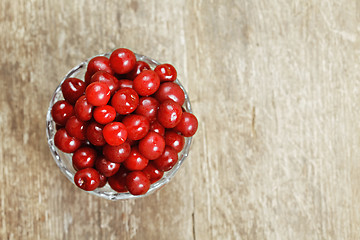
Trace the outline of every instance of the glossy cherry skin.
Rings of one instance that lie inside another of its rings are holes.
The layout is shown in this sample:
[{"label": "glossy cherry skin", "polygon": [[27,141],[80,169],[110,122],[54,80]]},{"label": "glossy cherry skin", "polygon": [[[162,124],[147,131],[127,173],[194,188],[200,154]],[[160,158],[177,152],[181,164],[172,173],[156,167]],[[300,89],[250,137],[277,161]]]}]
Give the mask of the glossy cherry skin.
[{"label": "glossy cherry skin", "polygon": [[87,123],[80,120],[75,116],[71,116],[68,120],[65,126],[65,128],[69,135],[70,135],[80,140],[85,140],[86,138],[86,133]]},{"label": "glossy cherry skin", "polygon": [[75,114],[78,119],[82,121],[89,121],[92,117],[93,107],[94,106],[90,104],[85,96],[86,95],[83,95],[76,101],[74,111],[75,109]]},{"label": "glossy cherry skin", "polygon": [[95,167],[98,171],[98,172],[106,177],[109,177],[114,175],[115,174],[116,174],[120,167],[120,164],[108,161],[104,156],[98,156],[95,162]]},{"label": "glossy cherry skin", "polygon": [[105,71],[113,75],[114,73],[110,66],[110,62],[108,58],[104,56],[99,56],[92,58],[89,62],[87,68],[88,75],[92,75],[90,77],[95,73],[99,71]]},{"label": "glossy cherry skin", "polygon": [[134,68],[128,73],[124,76],[128,79],[134,80],[141,72],[145,70],[151,70],[150,65],[143,61],[137,61],[135,64]]},{"label": "glossy cherry skin", "polygon": [[175,81],[177,77],[177,72],[175,68],[170,64],[160,64],[162,65],[158,65],[154,70],[158,75],[161,81],[161,82],[168,81]]},{"label": "glossy cherry skin", "polygon": [[125,182],[128,171],[125,167],[121,166],[120,167],[117,173],[114,175],[108,178],[108,182],[111,188],[116,191],[119,192],[125,192],[129,191],[127,190]]},{"label": "glossy cherry skin", "polygon": [[190,137],[194,135],[196,133],[198,126],[198,121],[196,117],[192,114],[187,112],[183,112],[182,116],[179,123],[178,123],[174,129],[175,131],[179,131],[182,135],[186,137]]},{"label": "glossy cherry skin", "polygon": [[85,95],[89,103],[93,105],[94,106],[99,106],[106,105],[110,99],[111,95],[110,94],[110,90],[107,84],[102,82],[94,82],[87,86],[86,90],[85,91]]},{"label": "glossy cherry skin", "polygon": [[161,125],[165,127],[166,128],[172,128],[176,126],[180,121],[182,116],[182,110],[181,106],[177,103],[171,100],[166,100],[160,104],[157,114],[157,119]]},{"label": "glossy cherry skin", "polygon": [[86,191],[92,191],[96,189],[99,186],[100,182],[100,174],[95,169],[91,168],[86,168],[84,169],[78,170],[74,176],[74,181],[77,186],[82,189]]},{"label": "glossy cherry skin", "polygon": [[105,83],[109,88],[111,96],[112,95],[120,88],[118,79],[112,75],[105,71],[97,71],[91,78],[91,83],[96,82],[100,82]]},{"label": "glossy cherry skin", "polygon": [[140,195],[144,194],[149,190],[150,186],[150,181],[145,174],[141,171],[133,171],[127,174],[125,184],[126,182],[126,186],[129,192],[134,195]]},{"label": "glossy cherry skin", "polygon": [[153,121],[155,122],[151,123],[149,132],[150,131],[152,131],[157,133],[161,135],[162,136],[166,135],[165,134],[165,129],[158,121]]},{"label": "glossy cherry skin", "polygon": [[173,168],[173,166],[177,163],[178,159],[178,153],[172,148],[168,146],[166,146],[164,151],[162,155],[158,158],[153,161],[154,165],[161,171],[168,171]]},{"label": "glossy cherry skin", "polygon": [[158,90],[154,95],[156,99],[160,102],[162,102],[166,100],[172,100],[182,106],[185,100],[185,96],[184,92],[178,84],[171,82],[165,82],[161,84]]},{"label": "glossy cherry skin", "polygon": [[96,122],[97,122],[104,125],[114,121],[114,120],[116,116],[116,112],[114,108],[112,106],[108,105],[103,105],[105,106],[100,106],[95,108],[93,114],[93,116]]},{"label": "glossy cherry skin", "polygon": [[134,53],[128,49],[122,48],[120,48],[113,51],[110,57],[110,65],[114,72],[118,74],[125,74],[131,71],[134,67],[136,62],[136,58]]},{"label": "glossy cherry skin", "polygon": [[176,152],[180,152],[183,148],[185,144],[185,140],[184,136],[181,135],[174,131],[168,130],[165,134],[165,144],[168,146],[172,147]]},{"label": "glossy cherry skin", "polygon": [[100,176],[100,182],[98,188],[101,188],[105,186],[107,182],[107,177],[103,176],[105,175],[99,174]]},{"label": "glossy cherry skin", "polygon": [[112,98],[111,103],[111,105],[115,108],[116,112],[123,115],[131,113],[137,108],[139,102],[139,98],[138,94],[132,89],[130,88],[122,88],[116,92]]},{"label": "glossy cherry skin", "polygon": [[148,118],[149,121],[151,122],[155,121],[157,117],[157,113],[159,105],[160,105],[159,101],[152,97],[141,97],[139,100],[139,104],[135,111],[136,114],[142,115]]},{"label": "glossy cherry skin", "polygon": [[77,78],[68,78],[62,83],[61,88],[62,93],[66,101],[67,101],[71,104],[74,105],[79,97],[83,95],[84,92],[86,87],[85,82]]},{"label": "glossy cherry skin", "polygon": [[126,79],[120,79],[119,82],[119,86],[120,90],[122,88],[133,88],[133,81]]},{"label": "glossy cherry skin", "polygon": [[106,144],[105,138],[104,138],[103,134],[103,130],[104,126],[96,122],[92,122],[88,124],[86,131],[86,136],[89,142],[95,146],[102,146]]},{"label": "glossy cherry skin", "polygon": [[94,166],[97,155],[96,151],[93,148],[89,147],[81,147],[75,151],[72,157],[72,164],[74,168],[77,171],[86,168],[90,168]]},{"label": "glossy cherry skin", "polygon": [[164,138],[160,134],[153,132],[149,132],[144,138],[139,141],[139,145],[138,145],[140,153],[145,157],[149,159],[149,160],[153,160],[159,158],[162,154],[164,150],[165,146],[165,142]]},{"label": "glossy cherry skin", "polygon": [[128,134],[128,138],[131,140],[139,140],[143,138],[148,133],[150,126],[149,120],[145,117],[141,115],[134,114],[130,114],[125,117],[122,122],[125,126],[127,130]]},{"label": "glossy cherry skin", "polygon": [[109,145],[108,144],[103,147],[103,154],[109,162],[110,161],[116,163],[120,163],[126,160],[126,159],[130,154],[131,148],[129,143],[128,142],[124,142],[124,143],[117,146],[113,146]]},{"label": "glossy cherry skin", "polygon": [[127,134],[127,130],[124,124],[120,122],[112,122],[104,126],[103,133],[103,135],[106,142],[107,143],[112,146],[117,146],[125,142],[127,138],[128,132]]},{"label": "glossy cherry skin", "polygon": [[152,160],[151,162],[147,163],[149,164],[141,171],[149,178],[151,184],[156,182],[161,179],[164,173],[164,172],[159,170],[154,164]]},{"label": "glossy cherry skin", "polygon": [[133,170],[131,171],[138,170],[143,170],[147,165],[149,161],[149,160],[140,153],[137,147],[133,147],[131,150],[130,154],[127,159],[123,162],[123,165],[129,170]]},{"label": "glossy cherry skin", "polygon": [[82,142],[80,140],[73,137],[69,135],[65,129],[66,128],[60,128],[56,133],[54,137],[54,143],[57,148],[66,153],[72,153],[76,151],[81,145]]},{"label": "glossy cherry skin", "polygon": [[133,88],[139,95],[144,96],[148,96],[154,94],[158,89],[160,85],[160,80],[158,76],[154,71],[150,70],[144,70],[134,79]]},{"label": "glossy cherry skin", "polygon": [[64,126],[69,118],[73,115],[74,115],[74,110],[72,105],[64,100],[58,100],[53,106],[51,112],[52,117],[55,122],[56,123],[62,126]]}]

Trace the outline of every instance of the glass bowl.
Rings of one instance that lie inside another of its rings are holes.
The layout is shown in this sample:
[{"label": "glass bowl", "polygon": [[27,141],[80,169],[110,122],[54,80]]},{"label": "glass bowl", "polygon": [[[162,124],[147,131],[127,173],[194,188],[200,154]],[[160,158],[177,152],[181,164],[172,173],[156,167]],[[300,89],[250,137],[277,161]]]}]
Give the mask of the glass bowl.
[{"label": "glass bowl", "polygon": [[[64,153],[57,148],[54,143],[54,136],[56,132],[56,125],[52,118],[51,113],[52,106],[59,100],[64,99],[61,90],[61,85],[66,78],[75,77],[84,80],[84,76],[86,71],[88,63],[93,57],[81,63],[68,72],[68,73],[57,87],[52,95],[46,117],[46,130],[49,148],[56,163],[62,172],[67,178],[70,181],[74,184],[74,176],[76,172],[72,165],[72,154]],[[151,184],[150,188],[146,194],[142,195],[133,195],[129,193],[119,193],[111,189],[108,183],[103,187],[96,189],[93,191],[88,191],[88,193],[107,199],[112,200],[139,198],[147,196],[153,193],[161,188],[171,180],[179,169],[188,155],[192,139],[192,137],[185,137],[185,144],[183,149],[179,154],[179,159],[175,166],[170,170],[164,173],[163,177],[155,183]],[[137,60],[143,61],[149,64],[152,70],[161,63],[146,56],[135,53]],[[178,79],[174,81],[181,87],[185,94],[185,101],[182,107],[188,112],[192,113],[192,110],[189,98],[187,92]],[[111,53],[96,55],[109,57]]]}]

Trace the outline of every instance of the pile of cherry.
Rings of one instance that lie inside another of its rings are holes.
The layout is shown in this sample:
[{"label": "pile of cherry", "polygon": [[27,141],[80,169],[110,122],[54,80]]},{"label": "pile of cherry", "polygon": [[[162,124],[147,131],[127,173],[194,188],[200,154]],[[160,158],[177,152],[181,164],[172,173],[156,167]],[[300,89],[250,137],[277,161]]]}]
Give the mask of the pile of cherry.
[{"label": "pile of cherry", "polygon": [[89,61],[85,78],[85,82],[77,78],[68,78],[62,83],[61,88],[64,100],[60,100],[53,105],[51,112],[52,117],[57,125],[57,131],[54,137],[54,141],[57,148],[66,153],[73,153],[72,158],[73,167],[77,171],[74,177],[75,184],[83,190],[90,191],[103,187],[107,183],[117,192],[129,192],[134,195],[146,194],[151,184],[161,179],[165,171],[169,171],[178,162],[178,153],[183,149],[186,137],[194,136],[199,123],[194,115],[185,111],[182,107],[186,98],[183,91],[178,84],[174,83],[177,77],[176,69],[171,64],[160,64],[153,71],[146,62],[137,61],[133,52],[124,48],[120,48],[112,52],[110,58],[102,56],[95,57]]}]

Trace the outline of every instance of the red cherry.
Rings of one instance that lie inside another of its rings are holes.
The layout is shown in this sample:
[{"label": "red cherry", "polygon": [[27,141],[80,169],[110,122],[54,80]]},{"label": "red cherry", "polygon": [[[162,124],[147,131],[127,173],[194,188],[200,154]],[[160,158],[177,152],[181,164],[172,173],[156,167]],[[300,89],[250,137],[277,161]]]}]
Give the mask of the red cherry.
[{"label": "red cherry", "polygon": [[161,81],[161,82],[168,81],[175,81],[177,77],[177,72],[175,68],[170,64],[160,64],[162,65],[158,65],[154,70],[158,75]]},{"label": "red cherry", "polygon": [[106,144],[106,142],[103,135],[103,130],[104,126],[96,122],[90,122],[86,130],[86,135],[89,142],[95,146],[102,146]]},{"label": "red cherry", "polygon": [[160,85],[160,80],[158,76],[154,71],[150,70],[144,70],[134,79],[133,86],[134,90],[140,95],[143,96],[147,96],[151,95],[157,91]]},{"label": "red cherry", "polygon": [[86,95],[83,95],[76,101],[75,106],[75,114],[78,119],[82,121],[89,121],[92,117],[93,105],[90,104],[85,96]]},{"label": "red cherry", "polygon": [[85,93],[86,99],[87,97],[88,102],[94,106],[99,106],[106,105],[110,99],[110,90],[107,84],[102,82],[94,82],[87,86]]},{"label": "red cherry", "polygon": [[143,138],[148,132],[149,130],[150,124],[147,118],[141,115],[134,114],[130,114],[125,117],[122,122],[125,126],[127,130],[128,134],[128,138],[132,140],[139,140]]},{"label": "red cherry", "polygon": [[134,111],[138,105],[139,101],[139,99],[138,95],[133,89],[129,88],[122,88],[115,93],[111,101],[111,105],[115,108],[116,112],[123,115],[128,114]]},{"label": "red cherry", "polygon": [[74,114],[73,107],[73,106],[64,100],[58,100],[53,106],[51,112],[52,117],[55,122],[56,123],[62,126],[64,126],[69,118]]},{"label": "red cherry", "polygon": [[173,168],[173,166],[177,163],[178,159],[178,155],[176,151],[172,148],[168,146],[166,146],[164,151],[162,155],[158,158],[153,161],[155,166],[161,171],[168,171]]},{"label": "red cherry", "polygon": [[183,148],[185,144],[185,138],[181,135],[174,131],[166,131],[165,136],[165,144],[168,146],[172,147],[176,152],[180,152]]},{"label": "red cherry", "polygon": [[174,130],[179,131],[182,135],[186,137],[190,137],[194,135],[196,133],[198,126],[198,121],[196,117],[192,114],[187,112],[183,112],[182,116],[179,123],[178,123],[174,129]]},{"label": "red cherry", "polygon": [[85,74],[84,78],[85,82],[85,84],[86,86],[90,84],[91,83],[91,79],[92,75],[91,73],[87,71]]},{"label": "red cherry", "polygon": [[127,159],[123,162],[123,165],[129,170],[143,170],[147,165],[149,160],[140,153],[137,147],[133,147],[131,150],[130,154]]},{"label": "red cherry", "polygon": [[142,115],[148,118],[149,121],[152,122],[156,120],[159,103],[155,98],[151,97],[141,97],[139,100],[139,104],[135,111],[136,114]]},{"label": "red cherry", "polygon": [[162,125],[166,128],[172,128],[174,127],[180,122],[182,114],[182,110],[181,106],[177,103],[171,100],[166,100],[160,104],[157,114],[157,119],[160,123]]},{"label": "red cherry", "polygon": [[105,71],[113,75],[114,73],[110,66],[110,62],[108,58],[103,56],[99,56],[92,58],[89,62],[87,68],[87,72],[91,75],[90,77],[95,73],[99,71]]},{"label": "red cherry", "polygon": [[149,70],[151,69],[149,65],[149,64],[145,63],[147,62],[141,61],[137,61],[135,64],[134,68],[128,73],[124,76],[128,79],[134,80],[141,72],[145,70]]},{"label": "red cherry", "polygon": [[76,172],[76,173],[74,176],[74,181],[77,186],[82,189],[86,191],[92,191],[96,189],[99,186],[100,182],[100,175],[95,169],[91,168],[86,168]]},{"label": "red cherry", "polygon": [[124,142],[124,143],[117,146],[105,145],[103,148],[103,154],[106,158],[109,161],[117,163],[120,163],[126,160],[126,159],[129,155],[131,150],[130,144],[128,142]]},{"label": "red cherry", "polygon": [[104,156],[98,156],[95,162],[95,167],[98,171],[98,172],[106,177],[109,177],[114,175],[115,174],[116,174],[120,167],[120,164],[108,161]]},{"label": "red cherry", "polygon": [[91,83],[96,82],[100,82],[105,83],[109,88],[111,96],[112,95],[120,88],[119,83],[119,82],[117,79],[117,78],[105,71],[97,71],[91,78]]},{"label": "red cherry", "polygon": [[139,141],[139,150],[141,154],[150,160],[153,160],[159,158],[163,152],[165,147],[165,141],[163,137],[157,133],[153,132],[149,132],[144,138]]},{"label": "red cherry", "polygon": [[108,105],[103,105],[105,106],[100,106],[95,108],[94,111],[93,116],[95,120],[96,121],[101,124],[105,124],[104,125],[113,121],[115,121],[114,120],[116,116],[116,112],[114,108],[112,106]]},{"label": "red cherry", "polygon": [[148,178],[150,181],[150,183],[154,183],[161,179],[164,173],[165,172],[161,171],[154,166],[153,162],[149,162],[148,164],[142,171]]},{"label": "red cherry", "polygon": [[161,84],[158,90],[154,95],[156,99],[160,102],[162,102],[166,100],[172,100],[180,105],[180,106],[183,105],[183,104],[185,100],[185,95],[183,91],[179,85],[175,83],[171,82],[165,82]]},{"label": "red cherry", "polygon": [[105,175],[99,174],[100,178],[100,182],[98,188],[101,188],[105,186],[107,182],[107,177],[103,176]]},{"label": "red cherry", "polygon": [[134,171],[129,173],[128,173],[126,177],[126,186],[130,193],[134,195],[140,195],[144,194],[149,190],[150,186],[150,181],[145,174],[141,171]]},{"label": "red cherry", "polygon": [[149,132],[150,131],[152,131],[157,133],[161,135],[162,136],[166,135],[165,134],[165,129],[158,121],[153,121],[155,122],[151,123]]},{"label": "red cherry", "polygon": [[60,128],[56,133],[54,137],[54,143],[57,148],[66,153],[72,153],[76,151],[81,145],[81,141],[71,136],[66,132],[65,128]]},{"label": "red cherry", "polygon": [[61,88],[62,93],[66,101],[67,101],[71,104],[74,105],[79,97],[82,96],[85,90],[86,87],[85,82],[77,78],[68,78],[62,83]]},{"label": "red cherry", "polygon": [[133,81],[125,79],[120,79],[119,82],[119,86],[120,90],[122,88],[133,88]]},{"label": "red cherry", "polygon": [[128,170],[122,166],[121,166],[116,174],[108,178],[108,182],[109,184],[112,189],[118,192],[126,192],[128,191],[125,184],[126,177],[128,173]]},{"label": "red cherry", "polygon": [[80,120],[75,116],[73,116],[69,118],[66,124],[65,128],[69,135],[70,135],[80,140],[85,140],[86,138],[86,131],[87,123]]},{"label": "red cherry", "polygon": [[136,58],[134,53],[128,49],[122,48],[120,48],[113,51],[110,57],[110,65],[113,70],[118,74],[124,74],[130,72],[134,67],[136,62]]},{"label": "red cherry", "polygon": [[125,125],[120,122],[111,122],[104,127],[103,131],[103,135],[107,143],[112,146],[117,146],[123,143],[124,143],[127,138],[127,131]]},{"label": "red cherry", "polygon": [[89,147],[81,147],[75,151],[72,157],[72,164],[75,170],[78,170],[76,171],[86,168],[90,168],[94,166],[96,157],[97,155],[96,151],[93,148]]}]

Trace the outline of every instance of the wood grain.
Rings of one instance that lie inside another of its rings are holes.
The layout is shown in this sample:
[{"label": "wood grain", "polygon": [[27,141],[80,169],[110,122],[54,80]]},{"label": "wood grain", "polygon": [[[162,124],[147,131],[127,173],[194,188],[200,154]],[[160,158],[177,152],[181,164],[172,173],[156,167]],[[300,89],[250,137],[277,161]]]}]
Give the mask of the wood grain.
[{"label": "wood grain", "polygon": [[[342,239],[360,239],[360,107],[360,64],[360,2],[351,0],[325,1],[244,0],[236,1],[142,1],[138,0],[112,1],[79,1],[1,0],[0,5],[0,84],[0,167],[0,239]],[[199,120],[199,129],[194,139],[189,158],[170,184],[155,194],[144,199],[112,202],[97,198],[79,190],[66,180],[54,163],[46,142],[45,129],[45,116],[52,92],[69,69],[88,57],[121,46],[175,65],[192,101],[193,109]]]}]

